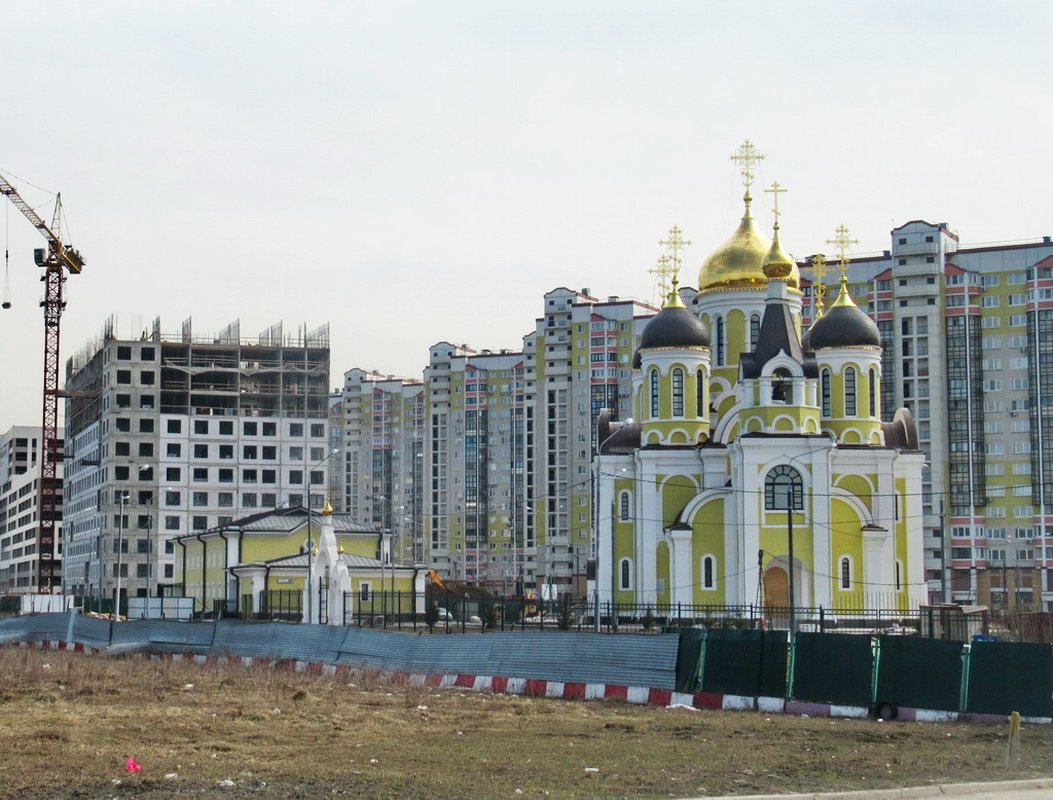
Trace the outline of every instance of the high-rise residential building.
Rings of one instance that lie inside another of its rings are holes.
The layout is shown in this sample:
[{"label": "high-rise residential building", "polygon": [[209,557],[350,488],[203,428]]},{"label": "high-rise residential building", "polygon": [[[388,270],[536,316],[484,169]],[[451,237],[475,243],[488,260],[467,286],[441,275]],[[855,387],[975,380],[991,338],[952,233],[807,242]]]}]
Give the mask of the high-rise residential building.
[{"label": "high-rise residential building", "polygon": [[[59,498],[55,506],[59,514],[55,529],[55,553],[43,552],[39,542],[41,427],[15,426],[0,436],[0,594],[50,592],[60,587],[38,585],[39,561],[42,556],[61,562],[63,541],[61,515],[63,509],[61,497],[63,470],[61,461],[57,466]],[[58,570],[47,569],[45,574],[57,574]]]},{"label": "high-rise residential building", "polygon": [[66,363],[68,445],[65,460],[69,502],[65,506],[66,586],[80,594],[111,596],[120,579],[122,594],[142,596],[171,590],[177,582],[173,538],[271,508],[304,504],[322,508],[328,484],[329,344],[328,325],[286,336],[280,322],[254,338],[242,338],[237,321],[215,336],[194,335],[189,318],[177,335],[163,334],[159,320],[134,338],[120,339],[112,317],[99,337]]},{"label": "high-rise residential building", "polygon": [[558,288],[544,295],[544,311],[520,351],[476,351],[444,341],[432,346],[424,379],[426,438],[424,472],[425,560],[444,576],[500,591],[531,590],[548,593],[583,592],[588,561],[594,556],[590,468],[596,420],[602,407],[628,416],[631,392],[631,363],[641,327],[657,309],[637,301],[594,297],[589,291]]},{"label": "high-rise residential building", "polygon": [[418,379],[400,378],[354,368],[345,373],[341,399],[341,442],[339,503],[355,523],[390,532],[393,540],[393,556],[397,562],[421,563],[425,556],[421,547],[424,509],[422,496],[425,440],[423,383]]},{"label": "high-rise residential building", "polygon": [[[922,502],[929,599],[990,604],[995,608],[1053,609],[1053,419],[1053,243],[1049,236],[1032,241],[965,246],[947,224],[913,220],[891,230],[891,248],[879,256],[854,258],[850,268],[851,295],[877,323],[883,341],[881,409],[886,416],[899,405],[909,409],[917,422],[920,444],[927,456]],[[811,260],[799,264],[809,279],[816,276]],[[805,317],[810,316],[814,297],[808,297]]]}]

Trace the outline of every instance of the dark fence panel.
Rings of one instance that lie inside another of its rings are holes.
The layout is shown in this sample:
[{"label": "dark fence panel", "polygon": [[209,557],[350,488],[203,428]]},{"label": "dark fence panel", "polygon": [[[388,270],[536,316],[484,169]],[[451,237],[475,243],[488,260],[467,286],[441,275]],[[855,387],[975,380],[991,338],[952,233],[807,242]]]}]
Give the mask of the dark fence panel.
[{"label": "dark fence panel", "polygon": [[874,660],[873,641],[871,635],[827,635],[816,633],[799,633],[795,638],[792,694],[795,698],[808,701],[851,705],[870,705],[872,698],[872,677]]},{"label": "dark fence panel", "polygon": [[717,693],[751,696],[784,697],[786,692],[788,645],[787,635],[781,631],[737,630],[709,630],[705,639],[702,690]]},{"label": "dark fence panel", "polygon": [[963,673],[962,653],[964,646],[961,642],[893,636],[883,636],[878,638],[879,659],[876,699],[878,703],[889,703],[895,706],[951,711],[959,711]]},{"label": "dark fence panel", "polygon": [[682,692],[697,692],[701,685],[699,670],[706,632],[701,629],[688,628],[680,631],[676,664],[676,690]]},{"label": "dark fence panel", "polygon": [[1016,711],[1025,716],[1036,717],[1053,717],[1053,648],[1047,644],[990,642],[973,642],[969,658],[969,682],[966,710],[973,713],[1006,714]]}]

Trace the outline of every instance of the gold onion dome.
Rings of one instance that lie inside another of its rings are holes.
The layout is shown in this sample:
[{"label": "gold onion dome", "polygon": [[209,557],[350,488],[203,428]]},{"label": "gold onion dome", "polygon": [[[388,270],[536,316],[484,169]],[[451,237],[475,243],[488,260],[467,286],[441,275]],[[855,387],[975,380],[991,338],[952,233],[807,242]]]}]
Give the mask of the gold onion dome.
[{"label": "gold onion dome", "polygon": [[333,512],[333,508],[327,498],[325,506],[321,511],[322,516],[332,516]]},{"label": "gold onion dome", "polygon": [[779,235],[779,226],[776,222],[774,230],[774,237],[770,248],[764,260],[762,271],[766,278],[786,280],[788,286],[799,289],[800,281],[800,273],[796,263],[782,248]]},{"label": "gold onion dome", "polygon": [[699,290],[722,288],[747,288],[764,287],[767,283],[763,267],[771,245],[767,238],[755,225],[750,209],[752,198],[748,191],[745,196],[745,212],[740,224],[731,237],[704,261],[699,274]]}]

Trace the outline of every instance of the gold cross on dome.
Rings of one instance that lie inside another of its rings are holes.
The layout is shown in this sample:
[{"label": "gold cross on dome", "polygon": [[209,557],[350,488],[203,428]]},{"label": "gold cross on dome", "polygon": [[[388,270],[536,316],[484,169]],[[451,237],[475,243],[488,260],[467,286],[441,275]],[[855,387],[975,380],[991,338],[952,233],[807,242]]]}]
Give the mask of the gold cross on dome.
[{"label": "gold cross on dome", "polygon": [[677,273],[677,268],[673,265],[673,261],[669,255],[663,255],[658,258],[656,266],[650,269],[648,273],[656,275],[656,283],[658,287],[660,297],[665,298],[669,293],[669,278]]},{"label": "gold cross on dome", "polygon": [[850,260],[846,254],[847,248],[852,245],[859,244],[859,240],[850,238],[848,228],[842,224],[835,229],[836,238],[826,240],[826,243],[833,245],[837,248],[838,252],[839,269],[843,280],[847,278],[847,268]]},{"label": "gold cross on dome", "polygon": [[763,190],[767,193],[773,194],[773,201],[774,205],[773,212],[776,228],[779,224],[779,217],[781,212],[779,210],[779,194],[789,191],[776,181],[772,183],[770,188]]},{"label": "gold cross on dome", "polygon": [[811,261],[813,281],[813,294],[817,311],[817,316],[821,313],[825,303],[825,299],[827,288],[825,279],[829,270],[824,254],[817,254],[812,257]]},{"label": "gold cross on dome", "polygon": [[683,238],[681,229],[675,225],[668,231],[668,238],[664,240],[660,240],[658,244],[669,248],[674,271],[678,272],[681,265],[680,250],[683,248],[691,245],[692,241]]},{"label": "gold cross on dome", "polygon": [[754,169],[760,161],[765,158],[750,140],[746,139],[736,152],[729,158],[739,164],[739,170],[743,180],[744,185],[748,190],[752,185],[754,178]]}]

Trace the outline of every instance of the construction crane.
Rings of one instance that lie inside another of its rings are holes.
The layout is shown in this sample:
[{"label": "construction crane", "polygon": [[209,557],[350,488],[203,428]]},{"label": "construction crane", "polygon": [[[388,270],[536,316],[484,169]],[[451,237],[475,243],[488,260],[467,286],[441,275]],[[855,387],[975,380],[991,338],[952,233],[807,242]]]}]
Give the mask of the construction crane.
[{"label": "construction crane", "polygon": [[57,586],[57,560],[55,527],[60,515],[61,486],[57,474],[57,465],[62,459],[62,444],[58,434],[60,319],[64,308],[63,285],[66,279],[65,273],[78,274],[82,272],[85,261],[75,249],[63,243],[57,232],[61,227],[61,194],[57,195],[51,227],[23,199],[4,176],[0,174],[0,193],[6,196],[48,241],[48,247],[33,250],[35,263],[43,270],[41,281],[45,284],[44,297],[40,304],[44,311],[44,367],[40,461],[41,466],[38,492],[37,591],[41,593],[53,593]]}]

